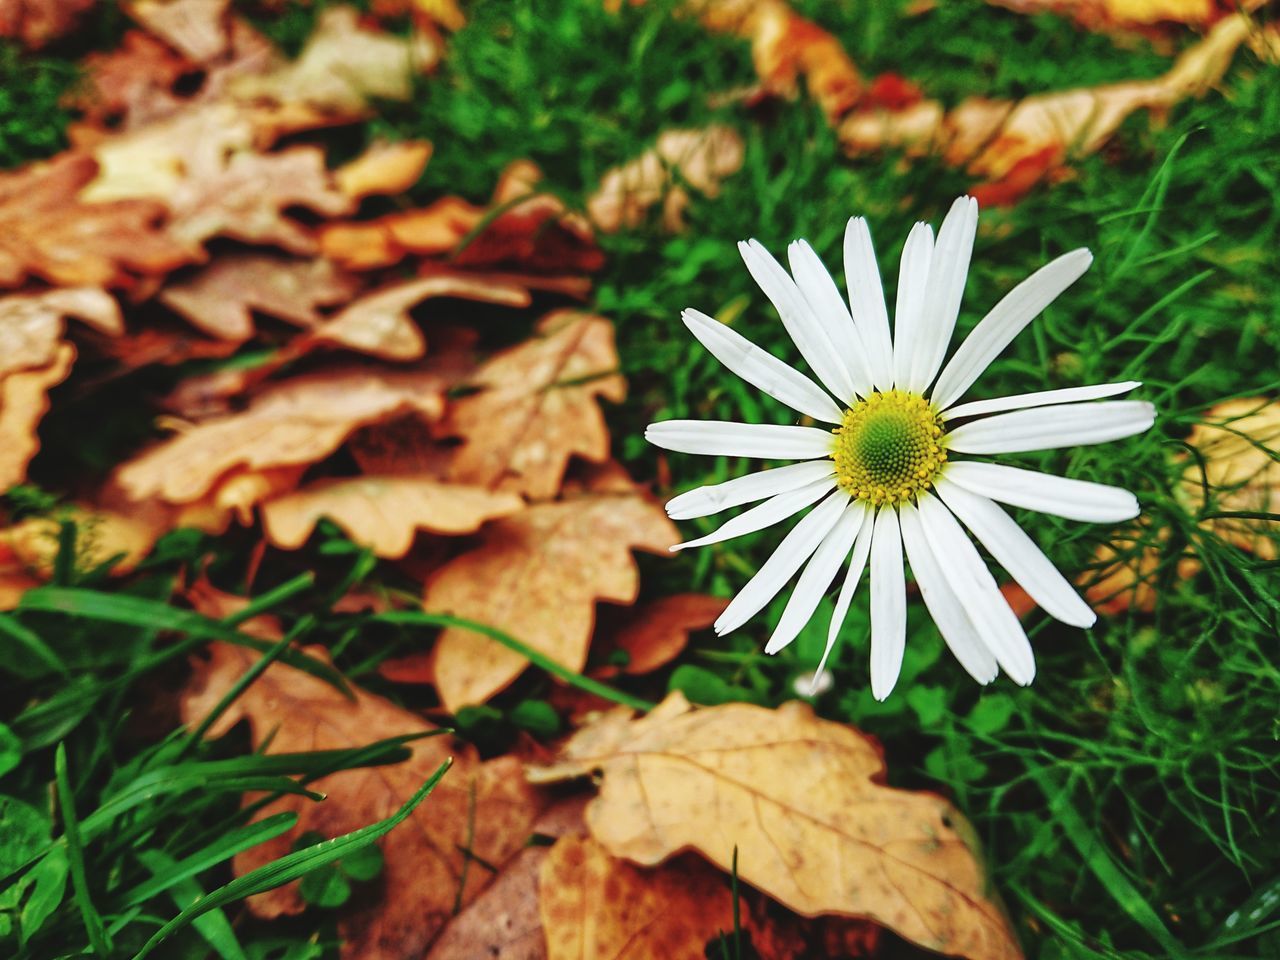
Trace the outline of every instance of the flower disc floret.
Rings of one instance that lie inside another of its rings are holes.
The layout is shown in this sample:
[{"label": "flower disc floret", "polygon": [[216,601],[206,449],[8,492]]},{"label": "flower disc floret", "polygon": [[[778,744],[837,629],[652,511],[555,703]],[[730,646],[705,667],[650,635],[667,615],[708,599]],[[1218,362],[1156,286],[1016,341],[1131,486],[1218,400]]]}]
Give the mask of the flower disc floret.
[{"label": "flower disc floret", "polygon": [[834,431],[836,438],[833,454],[837,483],[851,496],[877,506],[902,504],[930,486],[948,457],[942,444],[943,426],[938,414],[923,396],[905,391],[890,390],[872,393],[845,412],[841,426]]}]

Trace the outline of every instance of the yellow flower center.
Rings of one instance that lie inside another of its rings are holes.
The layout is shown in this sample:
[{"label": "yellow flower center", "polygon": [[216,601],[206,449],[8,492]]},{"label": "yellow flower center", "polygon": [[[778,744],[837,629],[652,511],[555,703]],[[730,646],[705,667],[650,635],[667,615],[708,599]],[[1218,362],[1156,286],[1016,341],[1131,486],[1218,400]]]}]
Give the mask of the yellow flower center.
[{"label": "yellow flower center", "polygon": [[833,431],[836,435],[833,457],[839,486],[852,496],[875,505],[903,503],[930,485],[947,459],[942,442],[943,428],[940,418],[923,396],[905,391],[890,390],[873,393],[846,411],[841,426]]}]

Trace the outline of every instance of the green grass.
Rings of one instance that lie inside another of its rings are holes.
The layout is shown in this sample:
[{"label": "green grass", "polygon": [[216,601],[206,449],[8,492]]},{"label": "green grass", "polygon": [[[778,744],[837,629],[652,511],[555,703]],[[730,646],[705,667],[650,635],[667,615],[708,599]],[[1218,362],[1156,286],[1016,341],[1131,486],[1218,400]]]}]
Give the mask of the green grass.
[{"label": "green grass", "polygon": [[[1140,439],[1025,458],[1027,465],[1133,488],[1156,527],[1165,529],[1155,611],[1104,618],[1088,633],[1031,616],[1039,679],[1025,691],[1003,680],[981,691],[948,655],[919,602],[911,603],[907,658],[897,692],[880,705],[868,693],[866,588],[854,603],[820,713],[861,727],[884,741],[893,783],[947,790],[979,828],[994,880],[1031,958],[1265,958],[1280,955],[1280,868],[1275,568],[1218,542],[1187,510],[1172,462],[1199,413],[1222,398],[1278,393],[1280,240],[1280,85],[1275,72],[1241,50],[1222,90],[1176,108],[1163,126],[1135,116],[1103,155],[1081,160],[1072,180],[1034,192],[1013,210],[985,210],[959,326],[962,334],[1011,286],[1054,255],[1082,245],[1095,252],[1095,266],[1016,341],[973,390],[974,397],[1134,378],[1161,412],[1156,428]],[[678,416],[788,423],[793,414],[728,375],[690,339],[678,317],[685,305],[734,319],[735,328],[786,359],[799,359],[736,255],[735,241],[753,235],[775,250],[802,235],[835,267],[845,219],[855,213],[868,216],[891,299],[901,243],[915,219],[937,220],[969,182],[938,163],[890,156],[845,160],[820,114],[804,100],[749,114],[735,105],[711,107],[707,95],[753,82],[746,45],[669,17],[658,3],[609,16],[587,0],[478,0],[441,68],[409,106],[391,106],[362,133],[430,138],[437,148],[418,198],[449,192],[483,199],[507,161],[532,156],[555,192],[580,205],[605,169],[641,152],[666,127],[721,122],[737,127],[748,145],[745,165],[715,200],[697,199],[679,236],[648,227],[601,239],[609,255],[592,306],[615,320],[630,399],[609,412],[616,452],[641,479],[657,477],[657,455],[640,437],[647,421]],[[65,743],[67,804],[80,819],[86,870],[80,884],[71,847],[23,873],[20,906],[57,900],[24,956],[51,956],[87,947],[95,911],[125,957],[178,912],[171,890],[156,891],[118,936],[113,930],[158,863],[191,859],[211,837],[183,832],[188,819],[243,831],[236,777],[289,775],[303,782],[323,763],[364,763],[370,756],[297,760],[297,769],[260,771],[237,739],[196,744],[186,762],[221,762],[227,779],[146,802],[113,821],[109,840],[85,830],[109,799],[173,760],[176,739],[154,743],[137,732],[162,687],[180,677],[182,651],[166,632],[109,618],[111,594],[82,594],[69,610],[30,609],[0,621],[5,722],[19,740],[22,760],[0,780],[10,804],[0,816],[32,854],[47,848],[53,827],[45,790],[56,778],[54,745]],[[1122,47],[1051,17],[1022,18],[975,0],[958,0],[916,17],[871,1],[800,5],[837,34],[867,71],[896,70],[950,104],[970,94],[1002,96],[1158,74],[1170,60],[1143,42]],[[271,610],[329,649],[346,677],[384,693],[405,696],[375,675],[380,660],[421,647],[421,626],[326,610],[355,581],[390,592],[416,589],[328,528],[307,552],[267,555],[257,590],[276,587]],[[699,700],[783,701],[821,653],[830,599],[793,646],[775,658],[761,652],[784,600],[727,639],[701,638],[672,672],[631,684],[631,694],[653,701],[668,684]],[[694,589],[731,596],[774,548],[781,533],[772,530],[670,560],[643,559],[647,595]],[[231,588],[242,578],[249,535],[169,538],[129,591],[143,601],[167,596],[174,570],[212,552],[211,576]],[[458,729],[493,752],[544,719],[549,682],[536,670],[492,705],[457,717]],[[1111,529],[1022,513],[1018,518],[1066,572],[1086,571]],[[0,112],[27,132],[0,164],[35,158],[56,149],[64,119],[52,95]],[[275,940],[332,954],[331,915],[317,907],[284,933],[253,923],[233,927],[251,957]],[[754,470],[749,462],[670,455],[675,490]],[[226,928],[184,927],[171,955],[201,955]],[[108,588],[102,574],[69,569],[60,586]],[[1187,548],[1201,556],[1203,572],[1181,582],[1173,566]],[[192,646],[232,625],[177,624]],[[224,858],[194,875],[209,890],[229,880]],[[20,69],[58,78],[62,61],[21,57]],[[296,48],[306,22],[297,11],[277,32]],[[715,525],[701,520],[681,525],[690,537]],[[0,891],[0,925],[17,909]],[[13,750],[0,731],[0,769]]]}]

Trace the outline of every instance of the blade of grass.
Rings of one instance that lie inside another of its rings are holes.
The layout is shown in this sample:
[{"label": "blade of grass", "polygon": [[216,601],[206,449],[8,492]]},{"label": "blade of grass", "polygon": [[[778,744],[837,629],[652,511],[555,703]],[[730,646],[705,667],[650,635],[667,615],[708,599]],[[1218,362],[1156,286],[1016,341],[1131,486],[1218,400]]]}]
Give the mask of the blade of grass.
[{"label": "blade of grass", "polygon": [[[196,930],[223,960],[247,960],[244,950],[240,944],[230,923],[221,909],[214,909],[192,920],[192,925]],[[177,908],[183,909],[199,902],[204,896],[204,892],[198,883],[188,876],[172,883],[171,896]],[[176,867],[174,859],[159,850],[139,851],[138,859],[157,875]]]},{"label": "blade of grass", "polygon": [[370,620],[401,625],[414,625],[430,627],[460,627],[486,636],[529,659],[533,664],[582,690],[643,712],[653,710],[655,704],[570,670],[539,651],[500,630],[477,622],[451,616],[413,611],[390,611],[373,615]]},{"label": "blade of grass", "polygon": [[101,957],[110,957],[111,945],[100,915],[92,903],[86,873],[83,849],[68,772],[65,745],[60,742],[55,753],[55,775],[58,804],[62,819],[73,889],[73,897],[82,916],[91,948],[95,954]]},{"label": "blade of grass", "polygon": [[166,938],[189,924],[197,917],[232,902],[275,888],[298,878],[316,868],[335,861],[351,851],[369,845],[405,820],[432,791],[452,765],[452,757],[444,762],[402,807],[388,818],[342,836],[303,849],[250,872],[219,888],[185,909],[155,933],[135,956],[133,960],[141,960],[152,953]]}]

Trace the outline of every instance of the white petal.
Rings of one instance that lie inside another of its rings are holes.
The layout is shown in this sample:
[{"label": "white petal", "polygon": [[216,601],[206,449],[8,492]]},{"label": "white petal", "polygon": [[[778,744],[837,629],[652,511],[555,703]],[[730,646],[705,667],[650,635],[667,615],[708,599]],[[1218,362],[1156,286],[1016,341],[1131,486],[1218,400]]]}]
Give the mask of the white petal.
[{"label": "white petal", "polygon": [[1034,656],[1027,638],[1016,616],[1000,592],[996,583],[974,546],[949,510],[933,495],[923,495],[917,500],[925,533],[944,574],[984,642],[1004,671],[1016,682],[1022,685],[1030,684],[1035,674]]},{"label": "white petal", "polygon": [[803,357],[830,392],[839,398],[852,398],[854,391],[853,383],[825,326],[815,313],[789,274],[758,241],[739,242],[739,250],[752,276],[776,308],[784,325]]},{"label": "white petal", "polygon": [[815,502],[835,487],[834,476],[816,481],[798,489],[779,494],[727,521],[711,534],[670,547],[672,552],[712,544],[759,531],[782,521]]},{"label": "white petal", "polygon": [[1083,522],[1118,522],[1136,517],[1141,510],[1137,499],[1131,492],[1119,487],[1061,477],[1036,471],[1004,465],[971,461],[955,461],[945,467],[944,476],[953,483],[973,492],[1015,506]]},{"label": "white petal", "polygon": [[847,493],[837,490],[798,522],[760,569],[733,599],[713,625],[717,635],[723,635],[739,627],[771,601],[805,561],[810,557],[839,518],[849,499]]},{"label": "white petal", "polygon": [[[871,379],[866,367],[865,350],[841,293],[828,270],[806,241],[798,240],[790,244],[788,250],[789,262],[796,284],[818,318],[824,324],[837,352],[836,359],[841,362],[856,393],[865,397],[871,390]],[[851,395],[842,399],[851,404],[855,398]]]},{"label": "white petal", "polygon": [[838,423],[842,420],[842,411],[825,392],[806,376],[751,342],[724,324],[694,309],[685,309],[681,318],[693,334],[721,363],[742,379],[795,410],[825,422]]},{"label": "white petal", "polygon": [[833,435],[826,430],[803,426],[746,424],[726,421],[673,420],[649,424],[644,437],[652,444],[673,451],[696,454],[736,456],[769,459],[814,459],[830,456],[833,446]]},{"label": "white petal", "polygon": [[839,568],[846,558],[862,525],[864,512],[860,505],[852,501],[845,508],[839,519],[809,560],[800,576],[779,622],[765,648],[765,653],[774,654],[790,644],[808,622]]},{"label": "white petal", "polygon": [[893,354],[894,384],[902,389],[914,389],[912,377],[912,360],[920,351],[930,267],[934,246],[933,228],[925,222],[918,222],[913,226],[904,245],[901,259],[894,319]]},{"label": "white petal", "polygon": [[845,620],[852,598],[865,568],[871,547],[873,526],[869,512],[863,503],[852,500],[849,510],[858,512],[860,527],[853,548],[848,570],[834,609],[824,653],[815,672],[812,687],[816,689]]},{"label": "white petal", "polygon": [[1063,255],[1041,268],[1010,291],[979,323],[956,352],[943,371],[933,392],[933,400],[940,408],[945,408],[962,396],[994,359],[1002,352],[1021,330],[1087,270],[1093,259],[1088,250],[1081,248]]},{"label": "white petal", "polygon": [[830,461],[815,460],[798,463],[745,475],[719,484],[703,486],[676,496],[666,504],[667,515],[675,520],[684,520],[713,515],[726,509],[794,490],[813,482],[834,475],[834,468]]},{"label": "white petal", "polygon": [[940,415],[944,421],[1011,410],[1095,400],[1127,393],[1141,385],[1141,381],[1126,381],[1115,383],[1066,388],[989,399],[960,404],[945,411]]},{"label": "white petal", "polygon": [[1096,620],[1096,615],[1028,534],[993,501],[970,492],[940,477],[936,484],[937,494],[996,560],[1048,614],[1061,621],[1082,628],[1089,628]]},{"label": "white petal", "polygon": [[1144,401],[1102,401],[1104,402],[1042,407],[1005,413],[966,423],[947,435],[947,445],[950,450],[966,453],[985,454],[1026,452],[1102,443],[1144,432],[1155,422],[1154,405]]},{"label": "white petal", "polygon": [[883,507],[876,514],[870,559],[871,573],[871,647],[870,666],[872,695],[881,702],[891,693],[899,675],[905,647],[906,617],[906,601],[902,543],[896,511],[890,507]]},{"label": "white petal", "polygon": [[978,682],[985,685],[995,679],[998,673],[997,661],[983,643],[972,622],[946,578],[926,536],[916,507],[907,503],[900,510],[901,534],[914,577],[928,610],[949,648],[965,670]]},{"label": "white petal", "polygon": [[844,241],[846,281],[852,317],[866,351],[868,371],[876,389],[887,390],[893,386],[893,349],[882,283],[868,226],[864,218],[856,217],[848,221]]},{"label": "white petal", "polygon": [[960,197],[953,203],[939,231],[931,262],[919,346],[912,358],[910,389],[919,392],[926,390],[937,375],[952,339],[966,284],[978,221],[978,203],[973,197]]}]

